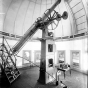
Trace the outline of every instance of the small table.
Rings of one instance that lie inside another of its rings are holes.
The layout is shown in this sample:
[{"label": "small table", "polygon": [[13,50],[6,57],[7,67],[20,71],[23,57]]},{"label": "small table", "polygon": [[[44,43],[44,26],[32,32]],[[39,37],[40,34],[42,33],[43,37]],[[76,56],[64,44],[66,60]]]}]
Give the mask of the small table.
[{"label": "small table", "polygon": [[66,71],[69,71],[71,76],[71,69],[69,64],[67,68],[61,68],[60,66],[56,66],[57,70],[58,71],[62,71],[64,74],[64,78],[65,80]]}]

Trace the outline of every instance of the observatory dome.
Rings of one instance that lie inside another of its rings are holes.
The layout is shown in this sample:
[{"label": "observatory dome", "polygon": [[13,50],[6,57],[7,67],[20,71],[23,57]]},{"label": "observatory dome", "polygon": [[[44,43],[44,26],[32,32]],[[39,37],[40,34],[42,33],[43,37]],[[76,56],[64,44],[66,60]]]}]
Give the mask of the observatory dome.
[{"label": "observatory dome", "polygon": [[[16,35],[23,36],[24,34],[30,27],[35,21],[38,17],[42,17],[42,16],[46,10],[50,8],[56,1],[57,0],[4,0],[2,1],[0,0],[1,1],[0,6],[1,6],[0,11],[1,15],[0,13],[0,31],[3,32],[4,32]],[[86,5],[87,0],[61,0],[60,4],[57,4],[59,5],[55,8],[55,12],[56,10],[61,16],[65,10],[66,12],[67,10],[68,16],[68,17],[65,21],[63,18],[60,20],[58,25],[54,31],[55,35],[55,37],[60,37],[73,35],[78,33],[82,33],[87,31],[87,9],[85,3]],[[41,37],[42,33],[39,29],[33,37]]]}]

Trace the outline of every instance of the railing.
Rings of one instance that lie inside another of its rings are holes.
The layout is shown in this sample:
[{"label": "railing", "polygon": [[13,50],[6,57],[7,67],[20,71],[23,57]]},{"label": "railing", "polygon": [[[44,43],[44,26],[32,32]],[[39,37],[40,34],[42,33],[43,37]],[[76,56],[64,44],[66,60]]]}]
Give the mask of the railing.
[{"label": "railing", "polygon": [[[3,44],[5,44],[5,47],[7,51],[6,53],[11,54],[12,50],[10,46],[4,36],[3,39]],[[15,55],[9,56],[14,59],[12,60],[15,62],[13,62],[16,67],[16,59]]]}]

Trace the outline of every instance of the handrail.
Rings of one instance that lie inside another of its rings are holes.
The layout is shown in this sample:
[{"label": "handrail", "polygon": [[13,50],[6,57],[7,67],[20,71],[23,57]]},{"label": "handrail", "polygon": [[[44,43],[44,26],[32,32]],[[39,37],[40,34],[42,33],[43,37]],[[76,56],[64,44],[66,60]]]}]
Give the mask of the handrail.
[{"label": "handrail", "polygon": [[[12,48],[11,50],[10,46],[5,38],[3,39],[5,40],[7,44],[10,49],[11,53],[12,52]],[[13,55],[15,59],[15,66],[16,64],[16,59],[15,55]],[[9,53],[10,53],[10,52],[9,51]]]}]

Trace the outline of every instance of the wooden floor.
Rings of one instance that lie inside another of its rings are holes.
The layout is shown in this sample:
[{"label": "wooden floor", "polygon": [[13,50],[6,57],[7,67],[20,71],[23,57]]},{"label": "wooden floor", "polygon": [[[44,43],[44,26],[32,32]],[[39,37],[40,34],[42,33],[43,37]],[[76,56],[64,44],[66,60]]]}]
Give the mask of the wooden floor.
[{"label": "wooden floor", "polygon": [[[30,67],[32,68],[28,67],[26,68],[20,69],[21,75],[9,86],[6,85],[6,83],[2,83],[5,85],[1,86],[0,87],[1,88],[63,88],[58,85],[57,87],[55,84],[55,82],[45,85],[42,85],[37,82],[39,75],[39,68],[37,67]],[[80,73],[76,71],[71,70],[73,71],[72,72],[71,77],[69,73],[70,72],[66,72],[66,77],[64,80],[63,72],[59,77],[59,78],[62,82],[68,86],[68,88],[87,88],[87,75]]]}]

